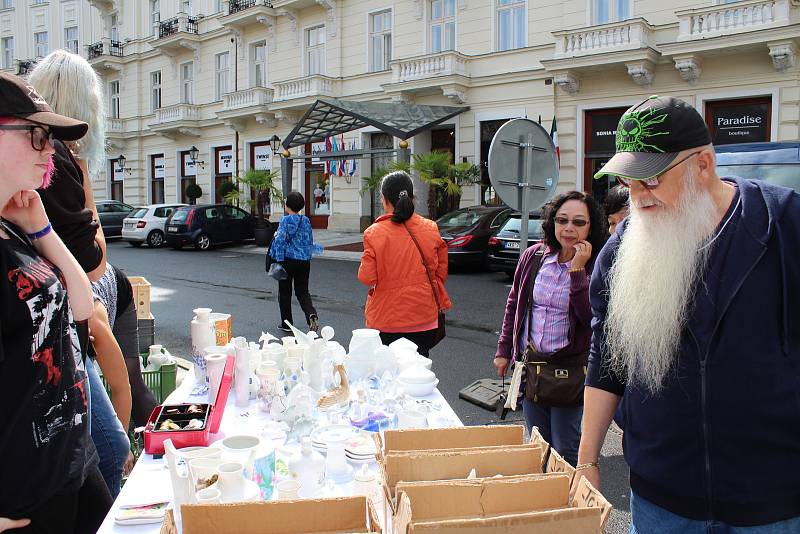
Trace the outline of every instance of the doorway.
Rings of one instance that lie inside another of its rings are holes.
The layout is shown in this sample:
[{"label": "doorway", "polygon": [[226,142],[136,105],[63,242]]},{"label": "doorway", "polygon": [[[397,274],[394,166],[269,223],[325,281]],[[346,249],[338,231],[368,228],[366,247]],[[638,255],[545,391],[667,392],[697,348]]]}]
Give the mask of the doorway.
[{"label": "doorway", "polygon": [[[312,228],[319,229],[327,229],[328,225],[328,219],[331,212],[330,185],[331,176],[326,175],[325,170],[325,166],[322,162],[316,161],[312,158],[307,158],[304,165],[305,171],[305,205],[306,213],[311,222]],[[312,148],[309,143],[306,147],[306,154],[312,155]]]},{"label": "doorway", "polygon": [[615,152],[615,144],[617,125],[627,108],[608,108],[586,111],[585,118],[584,144],[585,148],[584,161],[583,186],[584,191],[592,195],[597,202],[602,205],[609,189],[615,185],[616,179],[605,175],[595,181],[594,176],[613,156]]}]

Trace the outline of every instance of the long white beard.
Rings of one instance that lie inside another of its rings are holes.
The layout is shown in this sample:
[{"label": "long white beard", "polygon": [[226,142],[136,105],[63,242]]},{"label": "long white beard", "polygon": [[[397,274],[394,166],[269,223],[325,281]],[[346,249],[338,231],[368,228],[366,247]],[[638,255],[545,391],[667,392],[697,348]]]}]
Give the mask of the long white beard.
[{"label": "long white beard", "polygon": [[705,270],[710,247],[701,248],[718,224],[717,209],[709,192],[698,190],[691,169],[682,177],[685,183],[684,192],[677,206],[672,209],[661,209],[652,214],[641,209],[647,205],[636,205],[632,201],[630,219],[619,248],[615,262],[609,272],[609,304],[605,324],[607,350],[614,370],[628,377],[628,383],[643,386],[655,395],[660,391],[667,375],[675,363],[677,350],[695,289]]}]

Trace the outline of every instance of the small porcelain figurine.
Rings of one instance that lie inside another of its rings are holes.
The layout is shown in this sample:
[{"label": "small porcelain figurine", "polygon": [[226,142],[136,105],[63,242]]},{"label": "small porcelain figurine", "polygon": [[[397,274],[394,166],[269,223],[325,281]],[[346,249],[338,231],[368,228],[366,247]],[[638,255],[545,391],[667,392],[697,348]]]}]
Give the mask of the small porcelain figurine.
[{"label": "small porcelain figurine", "polygon": [[345,403],[349,401],[350,393],[348,380],[344,365],[338,363],[334,368],[334,374],[338,374],[340,381],[338,386],[336,386],[328,392],[322,395],[317,402],[317,406],[321,408],[326,408]]}]

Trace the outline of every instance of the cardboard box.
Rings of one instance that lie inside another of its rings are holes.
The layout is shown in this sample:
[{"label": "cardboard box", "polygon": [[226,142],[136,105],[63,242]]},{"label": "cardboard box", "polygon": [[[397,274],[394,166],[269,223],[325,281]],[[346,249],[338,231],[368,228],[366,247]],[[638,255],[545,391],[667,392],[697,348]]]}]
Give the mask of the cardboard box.
[{"label": "cardboard box", "polygon": [[571,484],[576,472],[575,468],[566,461],[556,450],[551,448],[550,453],[545,470],[546,473],[562,473],[568,476]]},{"label": "cardboard box", "polygon": [[[210,439],[210,434],[216,434],[219,430],[231,387],[233,377],[235,358],[230,355],[226,361],[220,387],[214,404],[194,404],[203,408],[203,413],[189,415],[184,412],[192,404],[186,403],[174,405],[159,405],[154,408],[145,426],[144,435],[145,452],[149,454],[164,454],[164,444],[165,439],[171,439],[176,448],[181,448],[193,446],[208,446]],[[167,419],[171,419],[180,425],[194,418],[203,420],[202,428],[187,430],[159,430],[160,423]],[[169,413],[171,410],[179,413],[173,414]]]},{"label": "cardboard box", "polygon": [[364,496],[353,497],[270,502],[208,505],[184,505],[181,510],[182,520],[182,532],[177,529],[171,509],[167,513],[161,529],[161,534],[222,534],[347,534],[381,532],[374,520],[374,511]]},{"label": "cardboard box", "polygon": [[132,287],[135,306],[137,313],[137,318],[144,319],[151,317],[150,301],[151,291],[151,285],[144,277],[134,276],[129,276],[128,279]]},{"label": "cardboard box", "polygon": [[524,427],[520,425],[497,425],[491,426],[457,427],[437,429],[386,430],[383,434],[383,439],[379,433],[374,434],[379,455],[399,451],[453,449],[512,445],[524,445]]},{"label": "cardboard box", "polygon": [[588,534],[601,533],[612,506],[583,478],[574,499],[569,502],[570,476],[562,474],[546,474],[496,478],[450,481],[398,483],[398,509],[393,521],[395,534],[405,534],[434,531],[456,531],[461,534],[468,533],[508,532],[517,533]]}]

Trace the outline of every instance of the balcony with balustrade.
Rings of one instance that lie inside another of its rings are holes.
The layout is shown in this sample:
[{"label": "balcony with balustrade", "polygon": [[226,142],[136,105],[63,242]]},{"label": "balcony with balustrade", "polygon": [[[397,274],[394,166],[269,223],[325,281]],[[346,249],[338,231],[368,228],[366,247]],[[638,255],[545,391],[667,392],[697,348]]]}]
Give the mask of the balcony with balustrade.
[{"label": "balcony with balustrade", "polygon": [[150,42],[151,46],[156,49],[167,55],[174,55],[184,49],[189,49],[197,52],[201,38],[199,34],[199,23],[201,18],[197,16],[190,16],[184,13],[178,13],[178,16],[162,21],[158,22],[158,30],[156,33],[156,38]]},{"label": "balcony with balustrade", "polygon": [[194,136],[198,136],[201,116],[199,106],[191,104],[183,103],[160,108],[156,111],[155,118],[148,126],[150,131],[169,138],[173,138],[179,134]]},{"label": "balcony with balustrade", "polygon": [[109,38],[104,38],[100,41],[87,46],[87,60],[93,67],[97,71],[103,75],[112,71],[121,71],[123,62],[124,52],[124,44],[119,41],[113,40]]},{"label": "balcony with balustrade", "polygon": [[383,85],[384,91],[395,97],[403,99],[405,95],[424,94],[440,91],[455,103],[462,104],[467,100],[466,92],[470,84],[469,57],[455,51],[446,51],[438,53],[392,60],[390,63],[392,74],[391,82]]},{"label": "balcony with balustrade", "polygon": [[277,14],[271,1],[266,0],[229,0],[226,15],[219,18],[219,21],[222,26],[238,29],[242,29],[253,24],[263,24],[269,27],[274,25],[275,18]]},{"label": "balcony with balustrade", "polygon": [[232,126],[244,125],[248,118],[254,118],[259,125],[273,121],[275,116],[269,111],[269,104],[273,102],[274,89],[264,87],[254,87],[248,89],[240,90],[223,95],[223,105],[222,110],[216,112],[217,117]]},{"label": "balcony with balustrade", "polygon": [[269,106],[270,110],[302,109],[313,103],[316,99],[328,97],[337,98],[340,92],[340,80],[320,74],[316,74],[273,83],[274,88],[273,103]]}]

